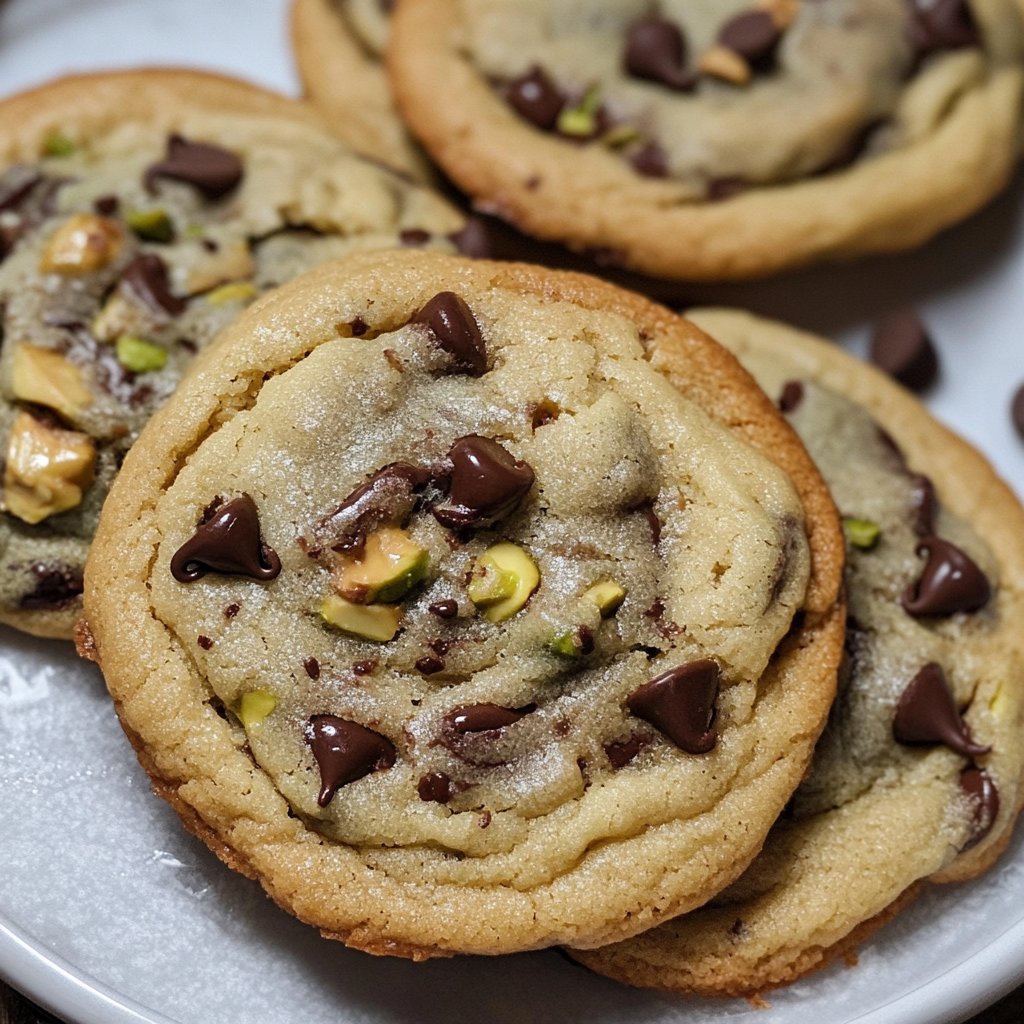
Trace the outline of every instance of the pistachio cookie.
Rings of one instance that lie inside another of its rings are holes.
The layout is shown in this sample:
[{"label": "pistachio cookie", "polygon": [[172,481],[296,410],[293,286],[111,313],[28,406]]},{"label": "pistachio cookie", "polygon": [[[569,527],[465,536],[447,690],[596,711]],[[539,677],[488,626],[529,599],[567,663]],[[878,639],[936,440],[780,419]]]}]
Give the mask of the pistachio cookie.
[{"label": "pistachio cookie", "polygon": [[308,97],[334,129],[360,151],[424,180],[432,178],[427,159],[408,133],[395,107],[383,60],[389,29],[390,4],[385,0],[294,0],[291,16],[291,32],[297,67]]},{"label": "pistachio cookie", "polygon": [[753,277],[819,259],[910,248],[973,212],[1004,186],[1015,164],[1022,113],[1024,26],[1015,0],[647,0],[420,0],[395,6],[388,62],[400,107],[410,126],[449,176],[485,208],[531,234],[601,254],[603,261],[662,277],[703,280]]},{"label": "pistachio cookie", "polygon": [[99,660],[123,723],[156,787],[198,836],[300,918],[360,949],[415,958],[609,942],[701,903],[742,871],[801,776],[833,695],[843,625],[837,598],[842,548],[832,502],[795,436],[731,356],[680,317],[600,281],[531,267],[397,252],[361,255],[313,271],[256,304],[223,334],[132,450],[109,497],[87,570],[84,651]]},{"label": "pistachio cookie", "polygon": [[694,320],[735,351],[786,413],[825,475],[843,515],[848,548],[846,657],[837,700],[808,775],[748,872],[708,906],[620,945],[572,954],[587,966],[631,984],[720,995],[748,994],[785,983],[848,952],[910,900],[924,879],[941,883],[974,877],[990,866],[1007,844],[1022,801],[1024,697],[1024,509],[978,453],[935,421],[915,399],[872,367],[793,329],[734,312],[694,311]]},{"label": "pistachio cookie", "polygon": [[0,102],[0,398],[3,473],[0,521],[0,620],[36,634],[70,638],[80,607],[82,569],[101,504],[125,452],[153,410],[163,402],[199,350],[261,292],[324,260],[357,249],[430,244],[452,249],[466,220],[445,201],[358,156],[326,131],[306,107],[240,82],[194,72],[146,71],[76,77]]}]

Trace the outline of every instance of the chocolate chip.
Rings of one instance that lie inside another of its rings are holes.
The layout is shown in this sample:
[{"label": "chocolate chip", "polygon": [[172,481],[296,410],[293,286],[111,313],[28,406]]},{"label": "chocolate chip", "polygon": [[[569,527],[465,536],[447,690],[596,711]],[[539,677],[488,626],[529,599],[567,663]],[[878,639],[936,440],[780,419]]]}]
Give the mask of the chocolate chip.
[{"label": "chocolate chip", "polygon": [[803,400],[804,394],[804,386],[800,381],[792,380],[785,383],[778,401],[778,408],[785,414],[791,413],[797,409]]},{"label": "chocolate chip", "polygon": [[645,143],[630,156],[630,163],[637,172],[645,177],[658,178],[664,178],[668,176],[669,170],[667,153],[658,142],[651,140]]},{"label": "chocolate chip", "polygon": [[443,599],[431,604],[427,610],[432,614],[443,619],[450,619],[456,617],[458,613],[458,605],[456,601],[451,599]]},{"label": "chocolate chip", "polygon": [[973,805],[973,810],[971,836],[964,849],[974,845],[989,833],[998,815],[1000,804],[999,791],[992,777],[983,769],[973,765],[961,771],[960,780],[960,788]]},{"label": "chocolate chip", "polygon": [[232,603],[225,607],[224,612],[225,618],[230,619],[234,618],[240,610],[240,605],[237,603]]},{"label": "chocolate chip", "polygon": [[687,48],[684,33],[675,22],[660,17],[649,17],[634,23],[628,30],[623,57],[623,65],[627,73],[635,77],[660,83],[676,90],[691,91],[696,83],[696,76],[684,68]]},{"label": "chocolate chip", "polygon": [[525,709],[506,708],[492,703],[483,703],[456,708],[443,717],[443,725],[446,731],[460,735],[471,733],[497,732],[519,721],[529,712]]},{"label": "chocolate chip", "polygon": [[969,5],[965,0],[935,0],[929,3],[923,3],[919,0],[912,0],[907,32],[912,46],[922,55],[940,50],[961,48],[980,45],[980,35]]},{"label": "chocolate chip", "polygon": [[913,311],[899,311],[882,318],[876,326],[870,346],[870,358],[873,363],[912,391],[923,391],[933,383],[938,373],[939,366],[937,352],[924,324]]},{"label": "chocolate chip", "polygon": [[179,582],[188,583],[198,580],[209,572],[244,576],[259,581],[268,581],[277,577],[281,568],[280,560],[275,552],[261,541],[258,511],[252,498],[244,494],[217,507],[211,517],[200,525],[193,536],[175,552],[170,565],[172,574]]},{"label": "chocolate chip", "polygon": [[368,675],[373,673],[377,667],[378,663],[377,659],[368,659],[355,662],[352,666],[352,670],[356,676],[361,676]]},{"label": "chocolate chip", "polygon": [[340,787],[351,783],[373,772],[388,769],[394,765],[396,758],[395,748],[387,738],[357,723],[332,715],[315,715],[308,721],[304,733],[320,771],[321,787],[317,800],[319,806],[326,807]]},{"label": "chocolate chip", "polygon": [[428,243],[432,237],[430,233],[422,229],[403,229],[399,234],[399,240],[403,246],[412,247],[421,247]]},{"label": "chocolate chip", "polygon": [[315,680],[319,679],[320,675],[320,665],[318,660],[314,657],[308,657],[303,662],[303,666],[306,673],[310,679]]},{"label": "chocolate chip", "polygon": [[932,481],[925,474],[911,474],[911,508],[912,516],[911,525],[917,535],[921,537],[925,537],[933,535],[935,531],[935,519],[938,508],[938,501]]},{"label": "chocolate chip", "polygon": [[934,662],[929,662],[914,676],[899,699],[893,721],[893,734],[896,741],[906,745],[943,744],[955,752],[967,756],[978,756],[989,752],[990,748],[973,742],[967,724],[963,721],[941,666]]},{"label": "chocolate chip", "polygon": [[725,201],[746,191],[750,185],[745,180],[737,177],[723,177],[710,180],[707,187],[707,201],[716,202]]},{"label": "chocolate chip", "polygon": [[449,801],[452,795],[452,785],[449,776],[441,772],[432,772],[424,775],[418,780],[417,791],[420,799],[425,802],[436,802],[444,805]]},{"label": "chocolate chip", "polygon": [[463,255],[472,258],[489,258],[493,256],[494,246],[489,226],[483,218],[476,216],[470,216],[461,229],[448,235],[449,239]]},{"label": "chocolate chip", "polygon": [[542,67],[535,65],[526,73],[510,82],[506,88],[505,94],[507,102],[521,116],[543,130],[550,130],[554,127],[561,112],[567,101],[567,97],[554,83]]},{"label": "chocolate chip", "polygon": [[716,744],[716,733],[713,726],[719,681],[719,668],[715,662],[703,659],[679,666],[659,676],[635,690],[627,700],[627,706],[633,714],[655,726],[684,751],[694,754],[708,753]]},{"label": "chocolate chip", "polygon": [[147,188],[153,190],[157,178],[165,178],[183,182],[194,187],[209,199],[219,199],[237,187],[243,177],[244,169],[240,160],[235,154],[215,145],[188,141],[180,135],[174,134],[168,140],[167,151],[164,159],[152,165],[146,170],[144,180]]},{"label": "chocolate chip", "polygon": [[362,337],[367,333],[369,326],[363,318],[356,316],[349,325],[350,330],[353,337]]},{"label": "chocolate chip", "polygon": [[418,659],[415,663],[415,667],[417,671],[424,675],[431,675],[444,670],[445,666],[445,662],[443,658],[432,655],[427,655]]},{"label": "chocolate chip", "polygon": [[81,570],[67,566],[57,566],[40,563],[34,563],[28,567],[30,574],[35,577],[35,585],[29,593],[22,595],[18,602],[19,609],[27,610],[49,610],[62,608],[77,600],[83,592],[83,580]]},{"label": "chocolate chip", "polygon": [[643,748],[651,743],[651,736],[640,733],[632,733],[628,739],[621,741],[611,741],[604,744],[603,749],[613,769],[620,769],[635,759]]},{"label": "chocolate chip", "polygon": [[762,11],[748,11],[735,16],[724,25],[718,34],[718,43],[742,57],[753,67],[763,69],[771,63],[782,35],[782,31],[769,13]]},{"label": "chocolate chip", "polygon": [[128,287],[147,305],[153,310],[165,312],[170,315],[177,316],[184,312],[187,304],[184,300],[172,294],[170,290],[167,266],[159,255],[152,253],[140,253],[132,259],[122,274],[121,281]]},{"label": "chocolate chip", "polygon": [[1015,393],[1011,401],[1010,411],[1013,424],[1016,431],[1022,440],[1024,440],[1024,384],[1022,384]]},{"label": "chocolate chip", "polygon": [[985,574],[967,554],[950,542],[932,536],[921,539],[915,551],[919,555],[927,553],[926,565],[918,582],[907,588],[901,598],[903,609],[913,616],[944,616],[962,612],[974,612],[983,607],[991,598],[991,586]]},{"label": "chocolate chip", "polygon": [[452,529],[487,527],[510,514],[530,492],[535,478],[532,468],[525,462],[518,460],[496,441],[477,435],[468,435],[455,441],[448,453],[452,468],[448,504],[433,506],[433,514],[442,525]]},{"label": "chocolate chip", "polygon": [[203,635],[198,635],[197,640],[198,646],[204,650],[210,650],[212,647],[214,642],[210,637]]},{"label": "chocolate chip", "polygon": [[486,349],[477,320],[464,300],[454,292],[446,291],[436,295],[413,317],[411,322],[425,325],[430,331],[441,349],[453,357],[453,368],[475,377],[483,375],[487,370]]},{"label": "chocolate chip", "polygon": [[105,195],[95,199],[93,205],[95,212],[101,216],[110,217],[117,213],[120,207],[120,199],[115,195]]}]

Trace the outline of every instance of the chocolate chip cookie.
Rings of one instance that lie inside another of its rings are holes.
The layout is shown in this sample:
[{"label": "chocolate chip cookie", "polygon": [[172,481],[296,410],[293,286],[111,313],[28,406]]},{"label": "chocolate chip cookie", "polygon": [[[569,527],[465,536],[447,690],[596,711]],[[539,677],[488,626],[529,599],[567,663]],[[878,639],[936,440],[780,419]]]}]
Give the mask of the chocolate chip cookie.
[{"label": "chocolate chip cookie", "polygon": [[97,658],[143,766],[192,831],[300,918],[359,949],[414,958],[609,942],[705,901],[747,864],[801,776],[833,695],[843,624],[837,596],[843,547],[832,502],[794,434],[732,357],[686,321],[639,298],[587,277],[426,253],[360,254],[313,271],[261,300],[227,329],[133,447],[109,497],[87,569],[85,652]]},{"label": "chocolate chip cookie", "polygon": [[988,868],[1005,848],[1022,802],[1024,691],[1024,651],[1019,628],[1024,606],[1024,509],[977,452],[937,423],[911,396],[870,366],[793,329],[734,312],[697,310],[693,319],[737,353],[786,413],[822,470],[842,513],[848,553],[846,651],[837,700],[807,776],[748,872],[708,906],[619,945],[572,954],[589,967],[632,984],[712,994],[748,994],[783,984],[850,951],[916,895],[922,881],[949,882],[973,877]]},{"label": "chocolate chip cookie", "polygon": [[401,112],[433,157],[483,207],[532,234],[600,254],[602,261],[673,279],[746,278],[819,259],[910,248],[971,213],[1003,187],[1013,169],[1021,120],[1023,23],[1015,0],[722,0],[715,2],[616,0],[590,2],[417,0],[394,9],[389,65]]},{"label": "chocolate chip cookie", "polygon": [[291,33],[297,67],[309,100],[321,111],[330,127],[358,150],[420,179],[430,181],[433,177],[425,157],[408,132],[396,111],[383,61],[388,35],[391,4],[384,0],[295,0],[291,14]]},{"label": "chocolate chip cookie", "polygon": [[259,294],[321,261],[353,250],[411,244],[453,248],[465,218],[438,197],[353,154],[300,105],[243,83],[200,73],[157,71],[72,77],[0,103],[0,441],[3,445],[2,511],[0,515],[0,621],[40,635],[70,637],[81,608],[82,566],[104,497],[126,451],[149,416],[166,398],[201,348]]}]

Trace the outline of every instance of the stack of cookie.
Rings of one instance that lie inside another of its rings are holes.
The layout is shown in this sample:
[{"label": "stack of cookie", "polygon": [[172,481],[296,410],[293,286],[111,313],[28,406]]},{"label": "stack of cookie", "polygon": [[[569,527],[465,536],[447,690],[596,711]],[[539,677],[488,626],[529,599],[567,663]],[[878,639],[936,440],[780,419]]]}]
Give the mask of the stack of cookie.
[{"label": "stack of cookie", "polygon": [[110,74],[61,82],[0,104],[0,293],[4,450],[0,621],[44,636],[69,637],[101,667],[122,725],[153,785],[196,836],[298,918],[357,949],[415,959],[563,947],[584,966],[630,984],[709,994],[756,994],[841,956],[932,882],[972,878],[997,860],[1024,800],[1024,509],[983,459],[887,377],[819,340],[739,312],[698,308],[684,317],[590,275],[487,259],[470,214],[431,188],[445,173],[482,209],[532,235],[644,274],[697,281],[757,276],[817,259],[912,247],[980,207],[1009,179],[1022,119],[1024,29],[1014,0],[732,0],[711,4],[298,0],[292,24],[301,68],[334,133],[308,108],[237,82],[187,71]]}]

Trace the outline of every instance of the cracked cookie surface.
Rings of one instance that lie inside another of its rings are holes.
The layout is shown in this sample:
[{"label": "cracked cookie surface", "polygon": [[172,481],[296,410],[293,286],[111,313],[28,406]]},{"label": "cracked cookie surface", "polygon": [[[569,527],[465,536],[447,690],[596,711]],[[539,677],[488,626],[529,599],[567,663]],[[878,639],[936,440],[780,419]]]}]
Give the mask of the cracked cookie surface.
[{"label": "cracked cookie surface", "polygon": [[[587,277],[423,254],[361,256],[311,273],[263,300],[227,331],[133,449],[107,506],[87,575],[86,615],[104,675],[144,765],[189,826],[301,918],[359,948],[420,958],[457,952],[496,953],[573,941],[596,944],[700,903],[741,870],[799,778],[830,702],[842,623],[836,600],[840,551],[830,501],[793,435],[730,357],[681,318]],[[128,563],[112,564],[112,549],[132,551]]]},{"label": "cracked cookie surface", "polygon": [[846,580],[849,615],[844,664],[838,696],[808,774],[756,860],[740,879],[704,908],[619,945],[573,954],[589,967],[632,984],[716,994],[749,994],[789,981],[844,954],[909,901],[921,880],[956,881],[975,876],[990,866],[1007,844],[1020,807],[1024,759],[1017,739],[1024,714],[1024,653],[1016,630],[1024,598],[1024,510],[979,454],[934,421],[924,407],[874,369],[821,342],[782,325],[729,311],[694,310],[693,320],[730,347],[781,405],[828,480],[844,520],[848,549]]}]

